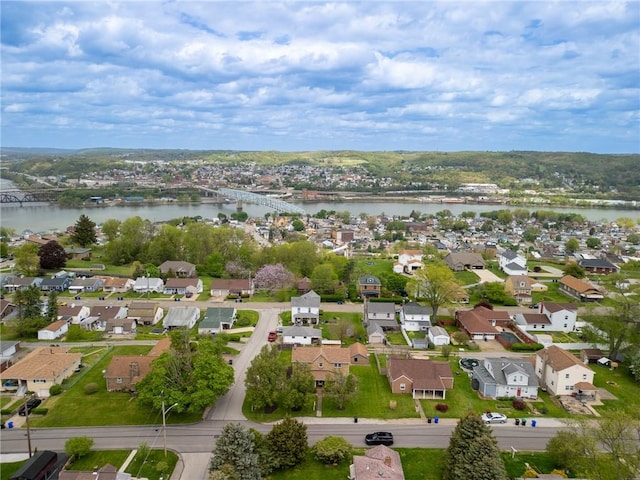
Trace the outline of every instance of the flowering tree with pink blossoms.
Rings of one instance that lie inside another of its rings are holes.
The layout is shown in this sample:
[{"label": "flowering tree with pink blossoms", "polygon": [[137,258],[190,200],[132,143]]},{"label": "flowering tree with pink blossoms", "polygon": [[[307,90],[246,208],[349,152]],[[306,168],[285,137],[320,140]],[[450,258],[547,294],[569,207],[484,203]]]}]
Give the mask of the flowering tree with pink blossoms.
[{"label": "flowering tree with pink blossoms", "polygon": [[292,286],[294,280],[294,276],[283,264],[280,263],[276,264],[269,264],[264,266],[259,270],[257,272],[254,278],[254,283],[257,288],[263,289],[271,293]]}]

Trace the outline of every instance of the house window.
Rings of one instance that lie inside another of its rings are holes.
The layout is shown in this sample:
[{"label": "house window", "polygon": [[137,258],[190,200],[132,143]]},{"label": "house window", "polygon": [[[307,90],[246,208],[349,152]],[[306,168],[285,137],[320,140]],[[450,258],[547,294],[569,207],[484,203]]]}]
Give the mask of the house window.
[{"label": "house window", "polygon": [[334,366],[336,368],[341,368],[341,363],[335,363]]},{"label": "house window", "polygon": [[565,390],[569,391],[573,391],[574,389],[575,388],[571,385],[566,385],[565,388]]},{"label": "house window", "polygon": [[405,391],[406,389],[406,385],[405,383],[401,383],[400,385],[400,389],[401,391]]},{"label": "house window", "polygon": [[569,374],[565,374],[565,378],[568,379],[570,378],[570,375]]},{"label": "house window", "polygon": [[564,326],[565,330],[567,328],[567,324],[565,322]]},{"label": "house window", "polygon": [[321,361],[318,365],[318,368],[323,368],[323,364]]},{"label": "house window", "polygon": [[583,374],[582,377],[583,380],[587,380],[587,374]]},{"label": "house window", "polygon": [[117,377],[116,379],[116,383],[118,384],[122,384],[123,382],[123,381],[122,377]]}]

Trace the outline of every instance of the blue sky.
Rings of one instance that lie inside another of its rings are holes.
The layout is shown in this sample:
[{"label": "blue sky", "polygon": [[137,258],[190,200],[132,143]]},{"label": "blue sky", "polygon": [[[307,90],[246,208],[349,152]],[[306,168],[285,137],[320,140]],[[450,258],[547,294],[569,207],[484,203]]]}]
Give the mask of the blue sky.
[{"label": "blue sky", "polygon": [[559,1],[425,2],[374,1],[331,3],[301,1],[219,2],[137,1],[17,2],[1,1],[1,141],[3,146],[72,148],[105,147],[257,150],[423,150],[434,151],[491,150],[586,151],[604,153],[640,153],[640,1]]}]

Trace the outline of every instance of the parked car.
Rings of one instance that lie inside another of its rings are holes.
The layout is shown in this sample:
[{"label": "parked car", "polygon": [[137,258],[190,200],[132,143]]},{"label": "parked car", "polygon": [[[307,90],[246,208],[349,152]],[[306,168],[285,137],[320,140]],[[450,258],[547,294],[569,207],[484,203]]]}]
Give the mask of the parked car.
[{"label": "parked car", "polygon": [[42,402],[43,401],[37,398],[32,398],[26,401],[26,410],[24,404],[19,408],[18,413],[21,416],[26,416],[26,414],[31,412],[31,411],[39,406]]},{"label": "parked car", "polygon": [[539,304],[537,303],[535,304],[533,304],[529,305],[529,309],[537,309],[539,308]]},{"label": "parked car", "polygon": [[382,445],[389,446],[393,445],[394,440],[393,439],[393,434],[389,432],[376,432],[365,435],[365,445]]},{"label": "parked car", "polygon": [[505,415],[498,413],[489,412],[482,415],[482,419],[486,424],[490,424],[497,423],[503,424],[507,422],[507,418]]},{"label": "parked car", "polygon": [[461,358],[459,361],[459,366],[464,370],[471,371],[476,367],[479,365],[479,360],[478,360],[474,358]]},{"label": "parked car", "polygon": [[268,341],[270,342],[274,342],[277,338],[277,333],[274,329],[274,331],[270,331],[268,335]]}]

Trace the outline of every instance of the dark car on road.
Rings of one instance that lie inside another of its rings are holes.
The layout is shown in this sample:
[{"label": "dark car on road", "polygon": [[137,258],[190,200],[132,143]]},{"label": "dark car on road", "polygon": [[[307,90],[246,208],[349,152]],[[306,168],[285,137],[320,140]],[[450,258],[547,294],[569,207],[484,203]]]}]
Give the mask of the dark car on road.
[{"label": "dark car on road", "polygon": [[42,400],[35,398],[33,398],[26,401],[26,410],[24,404],[19,408],[18,413],[21,416],[26,416],[27,412],[29,413],[34,409],[38,407],[41,404]]},{"label": "dark car on road", "polygon": [[389,432],[376,432],[365,435],[365,445],[382,445],[389,446],[393,445],[394,440],[393,439],[393,434]]}]

